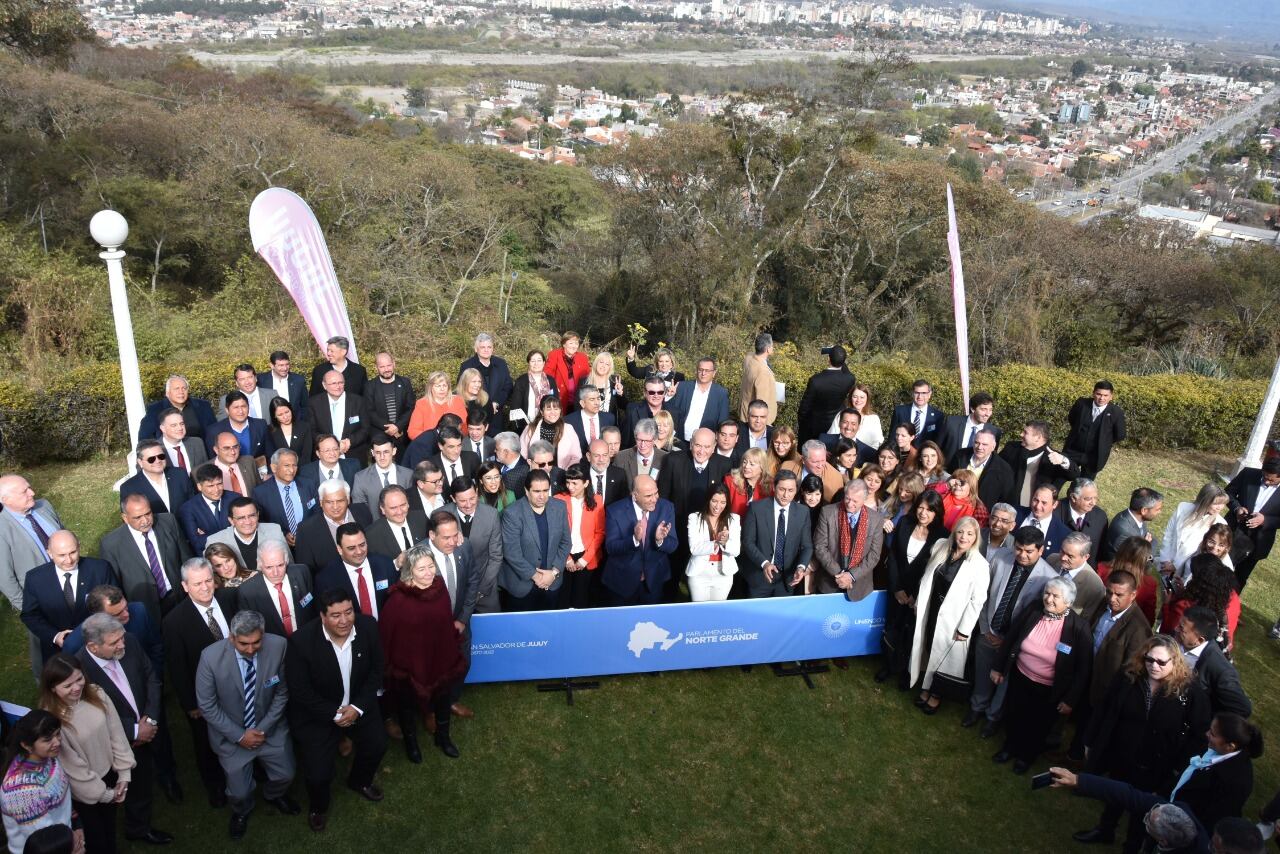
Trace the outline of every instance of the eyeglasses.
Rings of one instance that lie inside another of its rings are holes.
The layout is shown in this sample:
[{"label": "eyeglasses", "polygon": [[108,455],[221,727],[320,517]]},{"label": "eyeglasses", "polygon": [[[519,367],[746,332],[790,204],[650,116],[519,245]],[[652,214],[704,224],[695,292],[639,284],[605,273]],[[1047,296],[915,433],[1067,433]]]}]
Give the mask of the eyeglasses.
[{"label": "eyeglasses", "polygon": [[142,461],[146,463],[153,463],[164,459],[164,454],[158,454],[142,458]]},{"label": "eyeglasses", "polygon": [[1162,660],[1149,655],[1144,657],[1144,661],[1148,664],[1160,667],[1166,666],[1171,662],[1168,659]]},{"label": "eyeglasses", "polygon": [[650,390],[646,389],[645,394],[647,396],[659,396],[665,394],[665,390]]},{"label": "eyeglasses", "polygon": [[532,462],[533,467],[540,468],[553,468],[553,461],[545,461],[543,462]]}]

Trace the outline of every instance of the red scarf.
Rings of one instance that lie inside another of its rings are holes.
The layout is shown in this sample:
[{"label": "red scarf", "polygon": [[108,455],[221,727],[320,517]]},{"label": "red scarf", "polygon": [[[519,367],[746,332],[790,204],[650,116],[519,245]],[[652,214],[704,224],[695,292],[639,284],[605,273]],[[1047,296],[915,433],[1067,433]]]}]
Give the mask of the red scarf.
[{"label": "red scarf", "polygon": [[845,567],[850,568],[859,566],[863,560],[868,530],[868,515],[865,505],[858,517],[856,540],[847,519],[848,514],[842,506],[840,510],[843,523],[840,527],[840,537],[839,546],[841,555],[847,556]]}]

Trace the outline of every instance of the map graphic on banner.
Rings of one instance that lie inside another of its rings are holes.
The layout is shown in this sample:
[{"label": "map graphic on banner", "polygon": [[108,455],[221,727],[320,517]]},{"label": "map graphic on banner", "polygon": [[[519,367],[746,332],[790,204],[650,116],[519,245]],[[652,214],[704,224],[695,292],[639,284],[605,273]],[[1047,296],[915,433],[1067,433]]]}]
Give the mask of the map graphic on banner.
[{"label": "map graphic on banner", "polygon": [[322,353],[329,337],[344,336],[352,344],[346,357],[352,361],[359,361],[345,302],[324,236],[312,211],[301,197],[285,188],[270,188],[259,194],[252,203],[249,213],[249,228],[254,249],[269,265],[297,305]]}]

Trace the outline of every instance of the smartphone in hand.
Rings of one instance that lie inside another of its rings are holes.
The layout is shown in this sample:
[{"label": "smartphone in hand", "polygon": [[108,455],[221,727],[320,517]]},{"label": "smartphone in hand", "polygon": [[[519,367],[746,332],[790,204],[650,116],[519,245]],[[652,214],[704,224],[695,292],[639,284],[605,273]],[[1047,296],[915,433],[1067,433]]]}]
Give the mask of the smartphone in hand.
[{"label": "smartphone in hand", "polygon": [[1051,786],[1053,782],[1053,777],[1051,772],[1047,771],[1031,777],[1031,787],[1032,791]]}]

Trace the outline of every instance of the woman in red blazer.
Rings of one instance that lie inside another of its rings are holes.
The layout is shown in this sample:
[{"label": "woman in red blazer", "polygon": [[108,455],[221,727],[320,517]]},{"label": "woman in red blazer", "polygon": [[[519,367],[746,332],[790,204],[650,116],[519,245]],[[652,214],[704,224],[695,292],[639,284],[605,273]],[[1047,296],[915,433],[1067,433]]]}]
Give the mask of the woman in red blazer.
[{"label": "woman in red blazer", "polygon": [[570,555],[566,562],[565,578],[559,592],[561,608],[589,608],[598,598],[598,570],[604,554],[606,516],[603,498],[595,495],[591,485],[586,465],[575,462],[565,470],[566,491],[554,496],[566,505],[571,537]]},{"label": "woman in red blazer", "polygon": [[745,516],[748,506],[752,501],[772,497],[772,479],[768,473],[766,452],[759,448],[750,448],[744,453],[738,468],[724,477],[724,482],[729,491],[729,499],[730,511],[741,518]]},{"label": "woman in red blazer", "polygon": [[586,355],[579,350],[581,339],[577,332],[567,331],[561,336],[561,347],[551,351],[548,355],[545,368],[546,373],[553,379],[562,401],[563,410],[566,415],[576,409],[578,389],[590,372],[590,363]]}]

